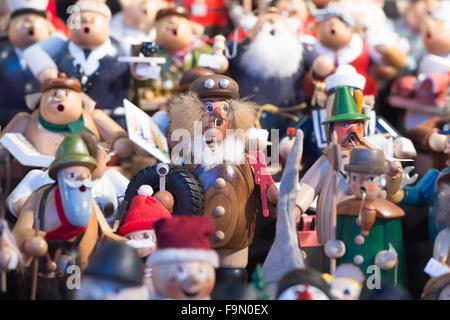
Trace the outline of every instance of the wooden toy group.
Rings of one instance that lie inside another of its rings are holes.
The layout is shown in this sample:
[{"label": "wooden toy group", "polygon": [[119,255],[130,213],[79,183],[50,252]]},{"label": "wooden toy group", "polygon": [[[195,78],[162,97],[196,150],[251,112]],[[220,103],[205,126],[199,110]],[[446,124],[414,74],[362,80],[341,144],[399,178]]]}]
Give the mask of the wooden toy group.
[{"label": "wooden toy group", "polygon": [[[450,5],[450,1],[303,0],[249,1],[198,0],[174,3],[164,0],[120,0],[122,11],[113,13],[104,0],[78,0],[69,8],[65,24],[52,9],[53,1],[5,0],[0,10],[0,299],[78,299],[82,300],[125,299],[260,299],[305,300],[409,299],[450,300]],[[413,230],[406,221],[419,221]]]}]

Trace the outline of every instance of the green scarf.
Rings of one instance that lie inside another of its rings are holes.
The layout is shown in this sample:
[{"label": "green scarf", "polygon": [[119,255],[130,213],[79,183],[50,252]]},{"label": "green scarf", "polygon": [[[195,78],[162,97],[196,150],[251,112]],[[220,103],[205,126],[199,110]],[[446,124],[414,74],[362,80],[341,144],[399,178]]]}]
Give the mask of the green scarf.
[{"label": "green scarf", "polygon": [[62,125],[54,124],[47,121],[40,115],[39,116],[39,123],[46,129],[52,132],[65,132],[76,133],[80,131],[81,130],[86,130],[90,132],[93,132],[85,126],[83,115],[81,115],[79,119],[71,123]]}]

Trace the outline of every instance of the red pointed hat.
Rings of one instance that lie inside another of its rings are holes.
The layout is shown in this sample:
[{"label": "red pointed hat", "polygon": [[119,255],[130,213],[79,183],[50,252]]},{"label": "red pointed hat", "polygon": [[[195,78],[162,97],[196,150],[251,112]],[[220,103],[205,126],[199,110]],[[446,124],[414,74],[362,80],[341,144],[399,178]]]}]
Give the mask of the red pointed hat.
[{"label": "red pointed hat", "polygon": [[178,262],[199,261],[207,261],[217,268],[219,264],[219,259],[217,253],[210,247],[209,237],[215,230],[212,219],[208,217],[196,216],[175,216],[170,219],[165,219],[157,221],[154,226],[158,243],[158,249],[150,255],[147,261],[147,265],[150,266],[157,264]]},{"label": "red pointed hat", "polygon": [[138,193],[132,200],[130,207],[126,215],[123,223],[118,232],[119,235],[124,236],[133,232],[142,230],[153,229],[155,222],[161,219],[171,218],[170,212],[160,203],[152,197],[153,189],[148,185],[144,185],[139,188]]}]

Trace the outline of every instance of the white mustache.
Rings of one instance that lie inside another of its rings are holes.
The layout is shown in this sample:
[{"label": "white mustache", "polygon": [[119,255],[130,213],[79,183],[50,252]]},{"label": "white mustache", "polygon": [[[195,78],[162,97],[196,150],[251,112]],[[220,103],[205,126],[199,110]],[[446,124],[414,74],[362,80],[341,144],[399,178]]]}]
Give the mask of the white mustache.
[{"label": "white mustache", "polygon": [[144,240],[130,240],[125,243],[128,245],[136,249],[153,247],[156,245],[155,241],[152,239],[146,239]]},{"label": "white mustache", "polygon": [[64,178],[64,183],[68,186],[74,189],[77,189],[81,187],[81,186],[85,186],[88,189],[92,189],[94,186],[96,182],[97,181],[86,180],[88,179],[83,180],[73,181],[74,180],[69,180]]}]

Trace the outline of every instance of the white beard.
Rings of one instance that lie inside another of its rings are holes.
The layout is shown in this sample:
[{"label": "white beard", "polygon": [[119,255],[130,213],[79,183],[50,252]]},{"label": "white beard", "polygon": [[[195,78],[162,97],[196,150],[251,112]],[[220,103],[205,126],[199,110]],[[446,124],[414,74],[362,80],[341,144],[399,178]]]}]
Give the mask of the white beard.
[{"label": "white beard", "polygon": [[232,135],[221,141],[217,142],[213,151],[206,143],[203,138],[201,142],[197,141],[194,144],[194,163],[199,164],[207,171],[212,169],[216,166],[222,164],[240,164],[244,163],[245,157],[245,142],[242,140]]},{"label": "white beard", "polygon": [[[282,78],[292,76],[298,70],[303,54],[303,48],[301,44],[295,36],[292,31],[287,28],[280,22],[273,24],[265,23],[260,31],[255,38],[250,44],[242,56],[241,63],[241,67],[254,76],[261,77],[265,79],[273,77]],[[270,34],[272,29],[276,32],[274,36]]]}]

